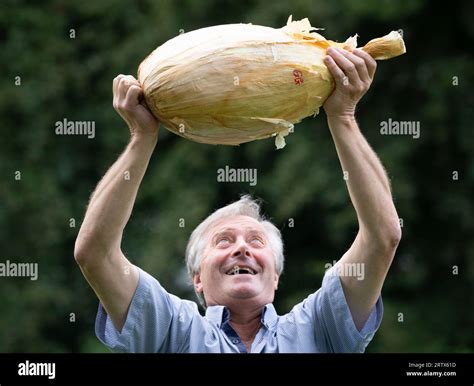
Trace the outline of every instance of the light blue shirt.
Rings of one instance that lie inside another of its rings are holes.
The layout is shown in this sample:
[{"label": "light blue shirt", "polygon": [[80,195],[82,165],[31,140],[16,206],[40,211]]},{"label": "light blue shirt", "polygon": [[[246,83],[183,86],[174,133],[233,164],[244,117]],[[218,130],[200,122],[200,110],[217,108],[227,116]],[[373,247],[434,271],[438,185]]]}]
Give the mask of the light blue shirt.
[{"label": "light blue shirt", "polygon": [[[157,280],[139,268],[139,279],[136,291],[132,299],[125,324],[121,332],[117,331],[100,303],[95,326],[97,338],[114,352],[179,353],[233,353],[246,352],[244,345],[229,323],[229,314],[225,306],[212,306],[207,308],[205,316],[200,315],[196,302],[181,299],[164,290]],[[278,316],[272,304],[267,304],[262,311],[262,325],[251,346],[250,353],[314,353],[337,352],[363,352],[380,325],[383,313],[383,304],[380,296],[365,325],[360,332],[356,328],[346,301],[339,277],[332,274],[332,270],[327,270],[321,288],[297,305],[288,313],[282,316]]]}]

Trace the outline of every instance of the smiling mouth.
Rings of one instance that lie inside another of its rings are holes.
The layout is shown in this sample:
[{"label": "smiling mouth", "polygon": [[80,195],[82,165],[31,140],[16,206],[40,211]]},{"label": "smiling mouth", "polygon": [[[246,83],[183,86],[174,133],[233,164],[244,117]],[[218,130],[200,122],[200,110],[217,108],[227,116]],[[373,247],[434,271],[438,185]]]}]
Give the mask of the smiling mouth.
[{"label": "smiling mouth", "polygon": [[248,267],[238,266],[237,265],[233,267],[233,268],[226,272],[227,275],[231,275],[246,274],[255,275],[256,273],[255,271]]}]

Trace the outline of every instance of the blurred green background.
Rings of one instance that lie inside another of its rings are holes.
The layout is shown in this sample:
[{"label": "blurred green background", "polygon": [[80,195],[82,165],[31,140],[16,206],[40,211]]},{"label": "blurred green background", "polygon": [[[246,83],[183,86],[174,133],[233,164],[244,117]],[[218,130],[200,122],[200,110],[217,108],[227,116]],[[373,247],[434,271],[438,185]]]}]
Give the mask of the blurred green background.
[{"label": "blurred green background", "polygon": [[[292,13],[294,21],[308,16],[314,27],[324,27],[323,36],[339,42],[358,32],[360,46],[393,30],[403,29],[408,54],[379,64],[374,84],[359,105],[358,118],[361,128],[386,167],[392,182],[394,199],[403,224],[403,238],[383,290],[385,313],[382,325],[367,352],[473,352],[474,346],[473,324],[474,232],[473,36],[474,2],[387,1],[246,0],[51,1],[3,1],[0,7],[1,76],[0,101],[0,262],[39,262],[39,279],[33,282],[27,278],[0,278],[0,352],[106,352],[94,335],[94,321],[98,302],[73,259],[74,243],[89,197],[99,180],[125,147],[130,136],[127,127],[112,107],[112,79],[119,73],[135,75],[140,61],[156,47],[179,33],[213,25],[244,22],[280,28]],[[236,199],[246,191],[264,200],[264,210],[282,231],[286,250],[286,266],[275,303],[280,315],[320,287],[325,264],[341,257],[356,236],[357,223],[323,111],[318,117],[305,119],[287,139],[287,148],[275,152],[274,140],[264,140],[236,147],[211,146],[190,142],[161,129],[159,142],[140,190],[133,214],[124,234],[123,249],[130,260],[158,278],[168,291],[194,300],[192,289],[186,282],[183,253],[191,231],[209,212]],[[217,183],[217,168],[258,168],[258,184],[253,187],[246,183]],[[92,120],[96,126],[96,137],[55,135],[55,121],[64,120]],[[421,137],[380,135],[380,122],[390,119],[421,122]],[[15,171],[21,171],[21,180],[15,180]],[[180,218],[185,219],[185,227],[179,227]]]}]

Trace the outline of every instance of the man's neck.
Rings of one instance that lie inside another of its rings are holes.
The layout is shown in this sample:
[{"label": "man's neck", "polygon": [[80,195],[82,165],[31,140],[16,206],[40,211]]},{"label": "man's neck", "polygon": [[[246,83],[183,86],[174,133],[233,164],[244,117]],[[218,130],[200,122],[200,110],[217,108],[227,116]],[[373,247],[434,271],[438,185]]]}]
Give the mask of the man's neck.
[{"label": "man's neck", "polygon": [[242,340],[248,351],[249,351],[253,341],[259,330],[261,325],[261,317],[263,308],[260,308],[252,310],[237,310],[239,311],[230,310],[230,324],[232,327]]}]

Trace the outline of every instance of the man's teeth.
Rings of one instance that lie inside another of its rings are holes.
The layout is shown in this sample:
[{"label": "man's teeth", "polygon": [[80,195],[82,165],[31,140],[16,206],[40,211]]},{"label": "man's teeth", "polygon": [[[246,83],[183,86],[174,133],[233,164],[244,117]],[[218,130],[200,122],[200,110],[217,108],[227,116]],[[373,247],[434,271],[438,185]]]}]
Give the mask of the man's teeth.
[{"label": "man's teeth", "polygon": [[246,267],[234,266],[234,267],[226,273],[229,275],[246,274],[250,274],[255,275],[256,273],[255,271],[250,268]]}]

